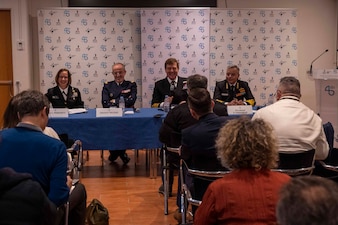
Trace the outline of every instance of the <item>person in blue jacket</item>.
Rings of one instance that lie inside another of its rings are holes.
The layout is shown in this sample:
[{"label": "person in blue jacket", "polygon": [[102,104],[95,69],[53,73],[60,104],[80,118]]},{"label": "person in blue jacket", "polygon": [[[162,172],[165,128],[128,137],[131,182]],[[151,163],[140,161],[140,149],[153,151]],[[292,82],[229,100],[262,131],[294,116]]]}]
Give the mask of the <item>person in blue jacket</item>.
[{"label": "person in blue jacket", "polygon": [[[125,103],[125,108],[133,108],[137,97],[137,86],[135,82],[127,81],[125,79],[126,72],[124,64],[120,63],[115,63],[112,67],[112,72],[115,80],[109,82],[105,82],[103,87],[102,94],[102,106],[105,108],[114,107],[118,107],[120,97],[123,96]],[[114,162],[119,156],[125,165],[131,160],[126,153],[126,150],[110,150],[109,161]]]},{"label": "person in blue jacket", "polygon": [[48,123],[49,103],[47,97],[40,92],[35,90],[26,90],[13,97],[12,101],[13,107],[11,112],[17,115],[19,123],[15,127],[3,129],[0,133],[0,168],[9,167],[19,173],[28,173],[32,175],[34,181],[37,181],[45,192],[49,200],[54,203],[55,207],[62,208],[67,201],[69,202],[69,225],[84,225],[87,195],[84,185],[79,183],[70,191],[72,184],[72,179],[67,174],[68,158],[65,144],[59,140],[44,134],[43,131]]}]

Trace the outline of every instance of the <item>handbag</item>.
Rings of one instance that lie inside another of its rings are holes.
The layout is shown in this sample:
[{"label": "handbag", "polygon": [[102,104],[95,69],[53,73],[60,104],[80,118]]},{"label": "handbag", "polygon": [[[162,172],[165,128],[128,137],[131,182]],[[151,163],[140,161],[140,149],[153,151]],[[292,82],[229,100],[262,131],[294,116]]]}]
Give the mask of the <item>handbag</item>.
[{"label": "handbag", "polygon": [[109,216],[108,209],[97,199],[93,199],[90,203],[86,209],[86,224],[89,225],[109,225]]}]

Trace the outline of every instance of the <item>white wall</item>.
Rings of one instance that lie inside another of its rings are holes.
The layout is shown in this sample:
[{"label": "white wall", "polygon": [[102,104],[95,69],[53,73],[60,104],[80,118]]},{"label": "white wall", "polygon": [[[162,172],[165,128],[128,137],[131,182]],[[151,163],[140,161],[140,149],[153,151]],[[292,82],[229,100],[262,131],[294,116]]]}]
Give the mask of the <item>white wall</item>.
[{"label": "white wall", "polygon": [[[27,1],[23,0],[1,0],[0,5],[0,9],[6,10],[10,10],[11,16],[11,34],[12,40],[13,74],[13,78],[14,82],[13,86],[14,94],[21,90],[32,88],[32,75],[31,40],[29,33],[30,31],[28,10]],[[23,50],[18,50],[16,46],[17,41],[23,41]]]},{"label": "white wall", "polygon": [[[335,59],[337,36],[337,6],[336,0],[272,0],[218,0],[218,7],[223,8],[294,8],[298,9],[298,45],[299,49],[298,53],[299,71],[298,75],[302,85],[302,101],[316,111],[316,94],[314,81],[306,73],[310,66],[311,61],[327,48],[329,52],[325,54],[313,64],[313,69],[322,68],[335,68]],[[10,8],[12,11],[12,29],[13,47],[19,36],[19,27],[22,26],[22,38],[25,43],[30,43],[30,37],[32,40],[31,45],[27,44],[25,50],[20,52],[13,48],[14,80],[21,80],[21,89],[38,87],[38,82],[37,73],[38,69],[37,22],[36,15],[39,8],[67,6],[67,1],[63,0],[1,0],[0,8]],[[21,10],[19,18],[19,9]],[[20,18],[21,24],[18,22]]]}]

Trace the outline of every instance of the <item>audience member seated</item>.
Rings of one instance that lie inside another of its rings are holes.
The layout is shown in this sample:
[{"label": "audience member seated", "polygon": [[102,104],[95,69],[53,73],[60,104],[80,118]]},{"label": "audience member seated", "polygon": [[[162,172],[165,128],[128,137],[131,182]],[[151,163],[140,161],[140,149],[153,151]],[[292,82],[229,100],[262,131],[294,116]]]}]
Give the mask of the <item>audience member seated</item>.
[{"label": "audience member seated", "polygon": [[[182,100],[179,105],[170,110],[164,120],[159,132],[159,138],[161,142],[168,146],[173,147],[179,147],[181,144],[181,130],[194,124],[198,121],[191,116],[188,106],[186,102],[187,95],[183,98],[182,96]],[[174,165],[179,166],[179,155],[168,152],[167,155],[167,161],[169,165],[169,195],[171,197],[174,174]],[[207,78],[201,75],[196,74],[188,77],[187,84],[187,89],[198,88],[207,88]],[[163,185],[161,185],[158,192],[163,193]]]},{"label": "audience member seated", "polygon": [[[67,174],[67,167],[68,159],[65,145],[60,141],[46,135],[42,132],[45,128],[48,122],[49,103],[47,98],[40,92],[32,90],[24,91],[13,97],[12,101],[14,112],[17,115],[20,122],[15,127],[2,130],[0,134],[1,143],[0,144],[0,167],[10,167],[20,173],[30,173],[35,181],[39,182],[49,199],[58,207],[63,206],[68,200],[70,204],[69,225],[73,224],[80,225],[84,223],[86,204],[86,192],[85,188],[82,184],[78,183],[69,195],[72,184],[72,180]],[[7,121],[4,124],[16,124]]]},{"label": "audience member seated", "polygon": [[315,160],[323,160],[328,156],[329,148],[323,128],[322,120],[318,115],[309,108],[300,102],[301,93],[299,80],[294,77],[288,77],[290,76],[281,78],[276,95],[277,101],[271,105],[260,109],[254,114],[253,119],[261,118],[268,122],[272,125],[279,140],[279,152],[294,152],[305,151],[315,149]]},{"label": "audience member seated", "polygon": [[277,221],[279,225],[334,225],[338,224],[338,187],[336,183],[328,179],[316,176],[304,176],[300,177],[294,178],[283,187],[280,193],[280,198],[278,202],[276,211],[277,217]]},{"label": "audience member seated", "polygon": [[[182,135],[181,158],[185,160],[189,168],[201,170],[225,170],[217,158],[215,145],[215,141],[220,128],[228,121],[228,117],[219,117],[213,112],[214,102],[211,98],[209,92],[204,88],[195,88],[190,90],[189,89],[188,100],[187,100],[190,112],[193,118],[197,120],[197,123],[182,130]],[[194,199],[202,199],[203,194],[210,182],[205,180],[195,179],[193,181],[194,185],[190,184],[187,176],[185,176],[185,182],[189,188],[193,188],[191,191]]]},{"label": "audience member seated", "polygon": [[246,117],[241,118],[230,120],[225,126],[220,129],[216,142],[217,154],[221,161],[223,166],[231,168],[231,172],[223,177],[211,183],[204,194],[201,205],[197,209],[194,219],[194,225],[221,224],[276,224],[276,217],[275,210],[278,199],[278,194],[282,186],[291,179],[288,175],[269,170],[276,167],[278,155],[277,148],[277,140],[270,125],[261,119],[253,120],[253,121]]},{"label": "audience member seated", "polygon": [[238,66],[234,65],[235,66],[228,66],[226,74],[226,79],[222,81],[216,83],[213,97],[216,101],[226,105],[250,105],[255,106],[255,100],[253,95],[247,82],[239,80],[240,70]]},{"label": "audience member seated", "polygon": [[[181,144],[181,131],[186,128],[194,124],[198,121],[191,114],[188,105],[186,101],[189,90],[196,88],[202,88],[207,89],[207,85],[208,81],[206,77],[198,74],[188,76],[187,83],[187,92],[185,96],[179,104],[169,111],[165,119],[164,120],[159,132],[159,137],[161,141],[168,146],[175,147],[179,147]],[[177,155],[168,153],[167,156],[167,160],[169,163],[169,195],[171,195],[174,174],[172,165],[179,165],[179,158]],[[216,103],[213,109],[215,113],[220,116],[227,116],[227,112],[226,107],[222,104]],[[180,208],[180,179],[178,179],[177,205]],[[159,192],[163,192],[163,185],[161,185]]]},{"label": "audience member seated", "polygon": [[57,73],[55,77],[55,83],[58,85],[54,87],[49,89],[48,88],[46,95],[49,101],[55,109],[56,108],[70,108],[68,109],[77,108],[84,108],[84,103],[81,98],[81,94],[78,88],[75,88],[71,86],[71,84],[72,80],[70,71],[67,69],[60,69]]},{"label": "audience member seated", "polygon": [[8,167],[0,168],[0,209],[1,213],[0,220],[0,224],[32,225],[52,225],[57,218],[57,210],[55,206],[48,198],[38,182],[32,180],[32,176],[27,173],[17,173],[12,169]]},{"label": "audience member seated", "polygon": [[168,100],[171,105],[175,105],[179,104],[182,100],[181,98],[182,94],[182,90],[186,89],[186,82],[187,78],[185,78],[178,76],[179,68],[179,61],[174,58],[168,58],[165,62],[165,66],[166,78],[156,81],[155,84],[152,97],[151,106],[154,108],[162,108],[164,101],[166,95],[169,96]]},{"label": "audience member seated", "polygon": [[[12,98],[11,98],[7,106],[3,115],[3,125],[2,129],[4,129],[16,127],[16,125],[20,122],[17,113],[17,107],[16,109],[17,100],[15,101],[13,101],[14,97]],[[60,137],[53,128],[49,127],[46,126],[44,130],[42,131],[47,135],[53,137],[60,140]]]},{"label": "audience member seated", "polygon": [[[120,63],[115,63],[112,67],[112,73],[114,77],[114,81],[105,82],[102,90],[102,105],[104,108],[115,107],[119,107],[119,100],[121,96],[124,98],[126,108],[133,108],[136,101],[137,95],[137,86],[135,82],[125,80],[126,70],[124,64]],[[125,149],[123,150],[110,150],[110,155],[108,159],[113,163],[119,156],[125,166],[130,160],[127,154]]]}]

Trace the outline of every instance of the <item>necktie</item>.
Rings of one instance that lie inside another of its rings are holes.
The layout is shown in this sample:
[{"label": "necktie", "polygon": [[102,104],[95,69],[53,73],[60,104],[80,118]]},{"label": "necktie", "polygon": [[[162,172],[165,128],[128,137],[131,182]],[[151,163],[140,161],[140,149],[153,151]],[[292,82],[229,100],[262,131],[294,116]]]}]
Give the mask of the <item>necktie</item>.
[{"label": "necktie", "polygon": [[235,90],[235,86],[233,85],[231,85],[231,91],[232,99],[236,98]]},{"label": "necktie", "polygon": [[170,90],[170,91],[174,91],[175,89],[175,81],[171,81]]},{"label": "necktie", "polygon": [[63,90],[62,93],[65,101],[67,99],[67,95]]}]

